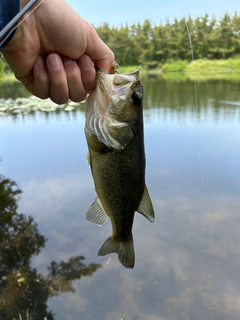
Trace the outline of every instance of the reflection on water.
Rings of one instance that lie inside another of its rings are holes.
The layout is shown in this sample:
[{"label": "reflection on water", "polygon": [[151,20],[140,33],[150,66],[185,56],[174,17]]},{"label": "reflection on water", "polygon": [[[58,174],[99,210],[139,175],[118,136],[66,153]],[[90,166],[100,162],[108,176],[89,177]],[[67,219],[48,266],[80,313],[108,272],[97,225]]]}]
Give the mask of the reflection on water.
[{"label": "reflection on water", "polygon": [[[27,223],[29,214],[34,218],[28,227],[29,235],[33,234],[32,244],[38,250],[26,251],[27,257],[25,261],[17,259],[25,246],[17,246],[17,240],[26,241],[24,237],[16,236],[11,257],[18,261],[16,266],[6,262],[4,271],[9,277],[9,284],[16,294],[11,296],[11,305],[16,307],[13,311],[36,310],[27,305],[27,299],[31,298],[35,307],[43,310],[41,318],[61,320],[70,319],[100,319],[104,320],[121,319],[131,320],[142,319],[156,320],[207,319],[213,320],[240,319],[240,272],[240,219],[239,215],[240,199],[240,113],[239,109],[240,93],[238,82],[218,81],[199,82],[195,85],[189,81],[181,82],[161,80],[153,77],[143,79],[145,112],[145,141],[147,161],[147,183],[156,213],[156,222],[148,226],[140,214],[136,214],[133,228],[136,256],[136,264],[134,270],[126,270],[120,266],[116,255],[97,257],[97,250],[111,230],[109,222],[102,229],[86,221],[84,216],[95,193],[92,180],[86,160],[87,148],[83,132],[84,114],[81,110],[67,113],[38,113],[12,118],[7,116],[0,118],[0,143],[1,173],[16,180],[22,192],[18,211],[25,214],[23,222]],[[94,276],[77,279],[82,261],[80,254],[97,266],[101,264]],[[4,244],[1,248],[1,260],[9,246]],[[42,288],[36,287],[35,279],[41,279]],[[7,287],[3,277],[0,286],[2,291]],[[44,239],[41,247],[37,245],[37,239]],[[61,289],[61,294],[53,296],[57,288]],[[53,279],[57,273],[59,280]]]},{"label": "reflection on water", "polygon": [[51,261],[48,267],[48,274],[45,276],[41,274],[34,268],[30,266],[31,257],[40,253],[40,250],[45,246],[46,238],[40,234],[33,217],[18,213],[18,206],[19,196],[22,192],[14,181],[7,179],[3,176],[0,176],[0,257],[1,264],[0,267],[0,313],[1,319],[11,320],[19,317],[36,320],[45,318],[50,319],[54,319],[54,314],[47,308],[47,301],[49,297],[57,295],[61,292],[76,292],[71,282],[84,276],[90,276],[102,265],[93,263],[87,265],[83,262],[85,258],[82,256],[71,257],[67,262],[62,261],[58,263],[55,261]]},{"label": "reflection on water", "polygon": [[11,98],[15,99],[19,97],[26,97],[30,96],[30,93],[25,88],[22,84],[21,82],[16,81],[10,82],[12,81],[4,83],[5,82],[1,82],[0,85],[0,98],[4,98],[6,99]]}]

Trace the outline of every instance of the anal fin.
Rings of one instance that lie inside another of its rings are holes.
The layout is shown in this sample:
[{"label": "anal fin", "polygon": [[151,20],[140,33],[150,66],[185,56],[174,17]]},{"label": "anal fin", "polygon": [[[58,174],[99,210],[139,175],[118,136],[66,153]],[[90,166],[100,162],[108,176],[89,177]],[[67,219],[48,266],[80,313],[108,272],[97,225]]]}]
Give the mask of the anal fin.
[{"label": "anal fin", "polygon": [[154,210],[152,204],[146,185],[145,184],[143,195],[139,206],[137,210],[140,213],[145,217],[151,222],[154,222],[155,218]]},{"label": "anal fin", "polygon": [[108,217],[102,206],[100,201],[99,198],[96,198],[92,205],[90,207],[86,214],[86,219],[90,221],[99,225],[103,225],[106,221],[108,218]]}]

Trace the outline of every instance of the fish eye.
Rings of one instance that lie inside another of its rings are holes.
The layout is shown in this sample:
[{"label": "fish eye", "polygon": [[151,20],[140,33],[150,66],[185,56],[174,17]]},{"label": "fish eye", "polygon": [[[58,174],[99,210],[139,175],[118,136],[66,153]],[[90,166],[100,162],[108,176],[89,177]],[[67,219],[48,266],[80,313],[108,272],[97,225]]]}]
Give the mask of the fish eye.
[{"label": "fish eye", "polygon": [[142,101],[142,93],[139,91],[137,91],[133,93],[132,96],[132,100],[134,104],[135,105],[139,105]]}]

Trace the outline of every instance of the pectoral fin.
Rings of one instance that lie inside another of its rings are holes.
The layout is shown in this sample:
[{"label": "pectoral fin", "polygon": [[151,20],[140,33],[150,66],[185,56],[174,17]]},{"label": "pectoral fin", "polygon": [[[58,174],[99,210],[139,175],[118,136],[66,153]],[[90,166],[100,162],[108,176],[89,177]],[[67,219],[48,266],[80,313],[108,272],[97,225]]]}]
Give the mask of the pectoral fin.
[{"label": "pectoral fin", "polygon": [[106,145],[98,140],[96,136],[93,134],[91,134],[89,130],[85,127],[85,129],[84,129],[87,142],[89,147],[96,152],[102,152],[106,147]]},{"label": "pectoral fin", "polygon": [[108,217],[103,208],[99,199],[100,198],[96,198],[96,199],[92,205],[90,207],[86,214],[86,219],[90,221],[99,225],[103,225],[106,221],[108,218]]},{"label": "pectoral fin", "polygon": [[134,137],[134,131],[129,123],[117,121],[114,117],[107,117],[107,119],[100,114],[94,114],[89,109],[86,116],[85,133],[88,144],[94,151],[101,152],[101,149],[107,148],[119,150],[124,149],[128,144]]},{"label": "pectoral fin", "polygon": [[145,186],[142,198],[139,206],[137,211],[143,215],[145,217],[151,222],[154,222],[155,218],[154,210],[152,204],[148,191],[146,185]]}]

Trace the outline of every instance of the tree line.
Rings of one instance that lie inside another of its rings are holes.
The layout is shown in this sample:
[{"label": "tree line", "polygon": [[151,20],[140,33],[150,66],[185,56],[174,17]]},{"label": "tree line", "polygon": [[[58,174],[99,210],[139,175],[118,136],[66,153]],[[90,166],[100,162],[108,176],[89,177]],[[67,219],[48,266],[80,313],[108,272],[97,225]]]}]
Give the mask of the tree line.
[{"label": "tree line", "polygon": [[207,14],[202,17],[197,17],[195,20],[190,17],[177,20],[176,18],[172,24],[168,19],[164,24],[152,25],[149,20],[145,20],[142,24],[138,23],[130,25],[123,25],[119,28],[111,27],[106,23],[96,28],[96,30],[102,39],[114,52],[118,64],[122,66],[135,65],[144,65],[150,68],[158,67],[167,62],[172,62],[178,60],[183,60],[192,61],[192,51],[195,59],[225,59],[234,57],[240,54],[240,14],[237,12],[232,16],[227,13],[219,19],[211,18]]}]

